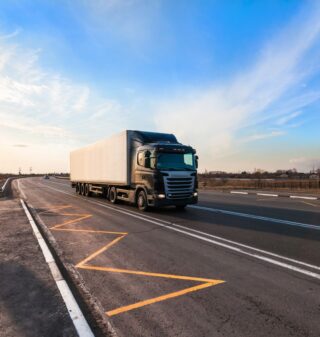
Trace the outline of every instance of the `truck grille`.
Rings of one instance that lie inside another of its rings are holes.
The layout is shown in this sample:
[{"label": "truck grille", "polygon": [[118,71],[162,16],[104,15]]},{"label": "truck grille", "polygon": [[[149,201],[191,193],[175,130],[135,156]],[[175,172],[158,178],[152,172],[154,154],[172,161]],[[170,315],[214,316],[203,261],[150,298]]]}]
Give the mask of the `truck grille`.
[{"label": "truck grille", "polygon": [[194,185],[194,177],[166,177],[165,175],[164,179],[167,198],[172,199],[183,199],[192,197]]}]

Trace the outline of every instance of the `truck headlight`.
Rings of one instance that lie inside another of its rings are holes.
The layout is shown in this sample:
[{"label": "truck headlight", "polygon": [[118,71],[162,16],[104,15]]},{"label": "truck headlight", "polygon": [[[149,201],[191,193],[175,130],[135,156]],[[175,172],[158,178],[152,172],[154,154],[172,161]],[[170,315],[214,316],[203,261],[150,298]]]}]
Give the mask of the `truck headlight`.
[{"label": "truck headlight", "polygon": [[193,194],[194,197],[198,196],[198,194],[199,193],[195,192]]},{"label": "truck headlight", "polygon": [[158,194],[157,198],[158,197],[160,199],[164,199],[165,198],[165,194]]}]

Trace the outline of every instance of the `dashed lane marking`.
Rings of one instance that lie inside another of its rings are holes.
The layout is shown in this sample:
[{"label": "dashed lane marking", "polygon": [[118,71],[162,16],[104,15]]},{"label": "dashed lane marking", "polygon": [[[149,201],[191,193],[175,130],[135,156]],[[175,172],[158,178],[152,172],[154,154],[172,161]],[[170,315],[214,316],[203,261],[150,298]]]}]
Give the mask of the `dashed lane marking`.
[{"label": "dashed lane marking", "polygon": [[154,277],[172,279],[176,279],[194,282],[200,282],[200,284],[156,297],[145,300],[139,301],[135,303],[111,310],[107,311],[105,315],[112,316],[159,302],[167,300],[172,298],[177,297],[206,288],[214,286],[226,282],[222,280],[196,277],[179,275],[158,273],[123,269],[114,268],[89,264],[94,258],[103,253],[128,235],[128,232],[121,232],[102,230],[98,230],[90,228],[86,229],[82,228],[61,228],[72,224],[76,224],[91,217],[93,215],[72,212],[69,210],[66,212],[58,213],[57,211],[73,208],[71,205],[59,205],[41,212],[42,215],[54,212],[56,214],[61,216],[74,217],[74,219],[68,220],[50,227],[51,230],[56,231],[65,231],[79,233],[83,232],[108,235],[113,235],[117,236],[114,240],[103,246],[78,263],[75,267],[80,269],[127,274],[138,275],[148,277]]}]

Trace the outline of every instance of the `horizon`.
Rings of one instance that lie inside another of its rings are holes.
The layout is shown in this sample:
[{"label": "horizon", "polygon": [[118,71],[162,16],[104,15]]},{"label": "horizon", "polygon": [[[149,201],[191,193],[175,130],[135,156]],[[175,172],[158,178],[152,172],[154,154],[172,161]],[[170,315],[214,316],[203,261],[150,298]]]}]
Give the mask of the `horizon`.
[{"label": "horizon", "polygon": [[256,167],[269,171],[296,169],[306,173],[320,167],[319,115],[320,101],[320,69],[318,61],[320,54],[320,5],[317,1],[240,2],[176,2],[132,0],[120,0],[108,2],[72,1],[23,1],[3,1],[0,6],[0,172],[27,172],[32,166],[32,172],[69,172],[69,151],[129,129],[174,133],[180,142],[193,146],[199,155],[199,171],[252,172]]}]

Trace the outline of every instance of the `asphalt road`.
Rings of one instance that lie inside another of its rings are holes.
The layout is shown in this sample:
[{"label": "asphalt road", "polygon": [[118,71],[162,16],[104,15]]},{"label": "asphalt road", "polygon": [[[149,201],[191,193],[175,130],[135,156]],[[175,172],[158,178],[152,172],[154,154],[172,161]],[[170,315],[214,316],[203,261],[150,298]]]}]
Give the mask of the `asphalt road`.
[{"label": "asphalt road", "polygon": [[208,192],[201,192],[199,204],[182,211],[171,209],[154,210],[147,213],[139,213],[134,207],[126,205],[113,206],[99,197],[86,198],[77,196],[67,181],[55,179],[30,178],[17,181],[23,196],[35,210],[55,237],[67,260],[78,268],[88,288],[100,302],[119,336],[272,336],[320,336],[320,202]]}]

